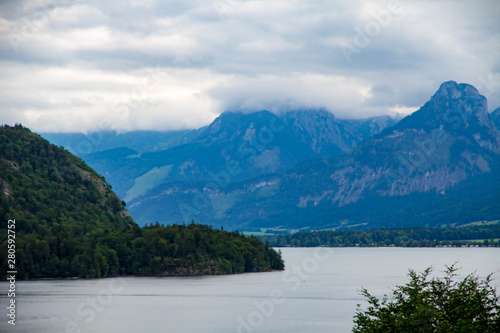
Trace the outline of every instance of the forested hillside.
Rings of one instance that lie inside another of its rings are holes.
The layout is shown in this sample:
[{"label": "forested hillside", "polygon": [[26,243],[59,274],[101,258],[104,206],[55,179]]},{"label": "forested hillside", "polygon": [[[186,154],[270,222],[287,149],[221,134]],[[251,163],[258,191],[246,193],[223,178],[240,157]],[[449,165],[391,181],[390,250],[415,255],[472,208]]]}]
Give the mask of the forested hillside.
[{"label": "forested hillside", "polygon": [[4,126],[0,128],[0,244],[1,268],[4,275],[7,270],[7,226],[9,220],[15,220],[16,242],[16,264],[19,278],[66,277],[84,277],[88,278],[114,276],[123,274],[148,275],[191,274],[221,274],[252,271],[261,271],[284,268],[279,255],[255,239],[211,229],[210,227],[197,225],[164,227],[158,226],[140,229],[105,180],[78,158],[62,148],[53,145],[19,124],[14,127]]}]

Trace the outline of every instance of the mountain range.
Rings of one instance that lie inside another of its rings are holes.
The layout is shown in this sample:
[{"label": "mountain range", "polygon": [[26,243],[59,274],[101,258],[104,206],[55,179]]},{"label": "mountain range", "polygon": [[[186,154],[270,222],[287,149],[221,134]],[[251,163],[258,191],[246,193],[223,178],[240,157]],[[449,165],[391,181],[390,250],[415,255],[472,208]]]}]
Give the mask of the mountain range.
[{"label": "mountain range", "polygon": [[119,196],[127,202],[145,194],[156,186],[173,181],[203,181],[211,178],[216,174],[237,164],[237,173],[231,173],[232,180],[247,179],[268,173],[283,172],[305,159],[326,157],[351,150],[367,138],[383,129],[396,123],[395,119],[386,116],[360,120],[343,120],[324,110],[298,110],[278,115],[265,111],[252,113],[226,112],[222,114],[209,125],[194,131],[158,132],[135,132],[120,134],[108,131],[79,134],[60,134],[44,133],[44,137],[54,143],[63,146],[83,159],[98,172],[105,176]]},{"label": "mountain range", "polygon": [[417,111],[399,121],[388,116],[362,120],[341,120],[324,110],[299,110],[276,115],[266,111],[250,113],[225,112],[208,126],[192,132],[176,132],[148,151],[138,151],[129,145],[82,155],[86,162],[106,177],[121,198],[127,202],[131,214],[139,224],[157,221],[164,223],[177,223],[193,220],[238,230],[283,229],[327,229],[417,226],[453,226],[479,220],[499,219],[500,213],[500,166],[499,159],[500,135],[498,129],[500,109],[488,114],[486,98],[471,86],[450,81],[442,84],[434,96]]}]

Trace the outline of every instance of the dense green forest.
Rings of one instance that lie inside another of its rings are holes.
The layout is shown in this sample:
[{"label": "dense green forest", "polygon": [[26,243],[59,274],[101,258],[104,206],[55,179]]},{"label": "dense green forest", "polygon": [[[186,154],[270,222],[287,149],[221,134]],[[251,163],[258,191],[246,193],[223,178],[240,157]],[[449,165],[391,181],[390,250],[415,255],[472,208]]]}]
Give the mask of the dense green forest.
[{"label": "dense green forest", "polygon": [[492,224],[452,228],[413,228],[368,230],[334,231],[302,232],[291,235],[280,235],[264,236],[261,238],[271,246],[278,247],[294,246],[295,247],[309,247],[322,246],[339,247],[360,246],[364,247],[369,246],[425,247],[448,246],[500,246],[500,223]]},{"label": "dense green forest", "polygon": [[[184,226],[176,225],[167,227],[157,226],[141,228],[135,225],[127,230],[87,234],[81,237],[71,236],[70,226],[51,230],[45,237],[35,233],[19,233],[16,240],[18,278],[76,277],[95,278],[124,275],[150,276],[165,275],[203,275],[241,273],[245,272],[268,271],[272,269],[283,269],[284,265],[279,253],[262,244],[258,239],[235,233],[231,233],[196,224]],[[7,259],[7,244],[5,240],[1,245],[1,256]],[[3,273],[8,270],[5,261],[1,268]]]},{"label": "dense green forest", "polygon": [[279,269],[284,267],[280,254],[266,246],[257,239],[236,233],[230,233],[195,224],[184,226],[175,225],[168,227],[156,225],[140,229],[126,211],[124,202],[120,201],[105,180],[82,161],[62,148],[53,145],[20,125],[12,126],[1,126],[0,131],[0,267],[2,274],[7,273],[7,229],[9,220],[15,220],[16,267],[19,278],[78,277],[93,278],[122,275],[221,274]]}]

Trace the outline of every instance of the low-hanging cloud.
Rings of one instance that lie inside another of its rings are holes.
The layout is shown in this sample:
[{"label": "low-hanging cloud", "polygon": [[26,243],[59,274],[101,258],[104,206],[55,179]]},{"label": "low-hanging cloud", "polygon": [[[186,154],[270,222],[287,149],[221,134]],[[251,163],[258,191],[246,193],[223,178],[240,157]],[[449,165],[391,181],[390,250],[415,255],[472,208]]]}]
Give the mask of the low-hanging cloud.
[{"label": "low-hanging cloud", "polygon": [[225,102],[224,109],[249,111],[255,111],[265,109],[277,112],[285,110],[307,107],[314,108],[326,108],[333,111],[336,115],[345,118],[366,117],[370,115],[362,112],[353,112],[357,106],[361,105],[366,99],[370,98],[370,84],[359,79],[340,76],[332,76],[313,73],[291,73],[287,75],[260,75],[253,77],[239,76],[226,80],[210,91],[210,95],[217,99]]}]

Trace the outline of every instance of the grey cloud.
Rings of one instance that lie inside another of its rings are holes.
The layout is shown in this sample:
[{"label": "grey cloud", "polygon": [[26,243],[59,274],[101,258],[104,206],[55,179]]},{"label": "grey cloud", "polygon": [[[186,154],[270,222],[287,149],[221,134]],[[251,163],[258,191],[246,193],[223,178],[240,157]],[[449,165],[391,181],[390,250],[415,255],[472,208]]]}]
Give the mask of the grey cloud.
[{"label": "grey cloud", "polygon": [[[490,110],[500,105],[500,42],[497,31],[500,7],[495,0],[467,1],[399,1],[402,9],[385,24],[379,23],[378,30],[363,48],[356,44],[358,33],[370,26],[377,28],[376,13],[390,9],[387,1],[224,0],[163,1],[45,0],[41,3],[60,4],[50,7],[44,20],[15,50],[9,37],[20,35],[25,24],[44,11],[37,1],[8,1],[0,3],[0,71],[4,78],[0,86],[0,120],[13,121],[12,110],[18,110],[19,118],[34,128],[48,128],[48,122],[60,121],[60,129],[77,128],[84,118],[85,131],[97,126],[107,109],[106,103],[129,93],[141,80],[140,70],[161,67],[172,77],[161,84],[164,93],[152,93],[141,103],[142,113],[151,117],[137,120],[133,112],[128,119],[116,120],[117,129],[132,130],[135,124],[142,129],[164,127],[180,128],[201,126],[200,120],[207,122],[226,108],[257,108],[324,107],[340,116],[361,117],[392,112],[395,107],[415,109],[426,101],[443,81],[452,80],[471,83],[489,98]],[[65,69],[73,82],[64,88],[47,84],[60,76]],[[348,62],[341,48],[341,43],[358,46]],[[225,13],[220,17],[215,4],[225,3]],[[96,76],[94,80],[85,75],[89,72]],[[29,98],[22,97],[31,91]]]}]

